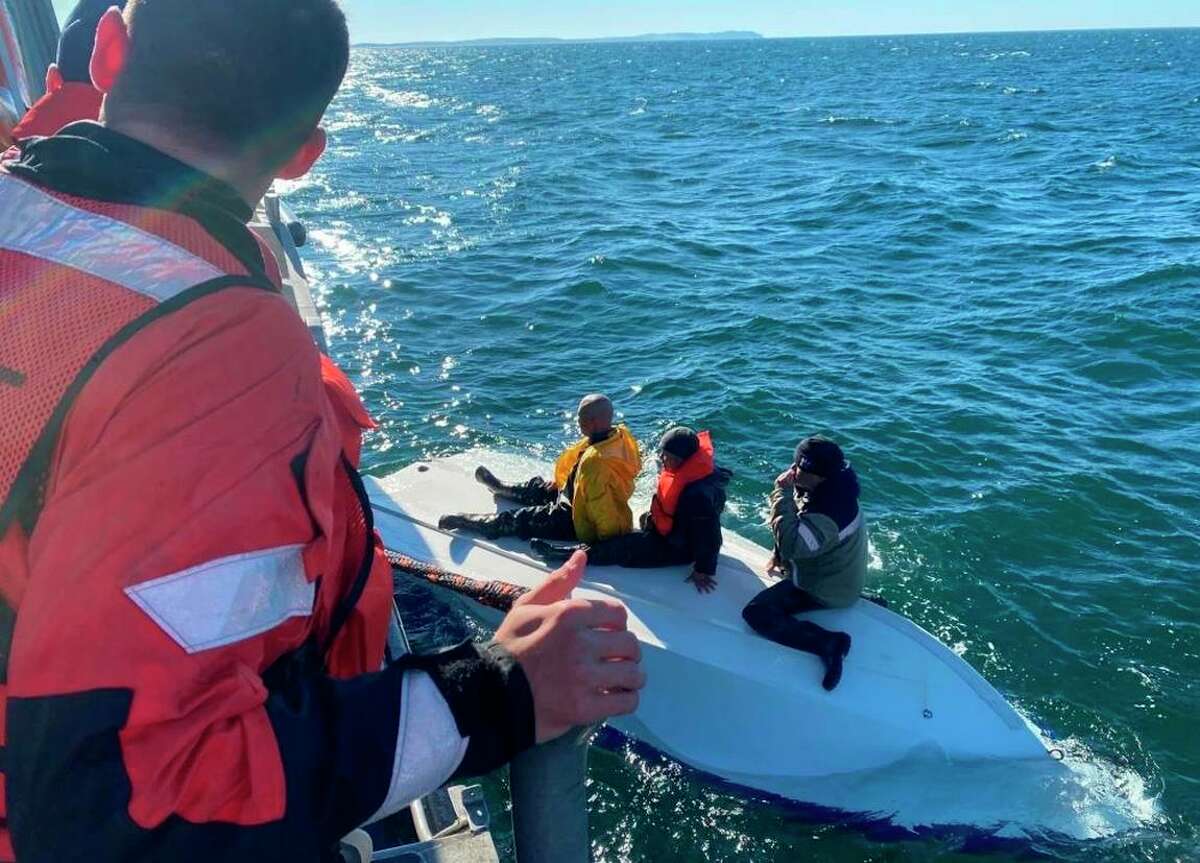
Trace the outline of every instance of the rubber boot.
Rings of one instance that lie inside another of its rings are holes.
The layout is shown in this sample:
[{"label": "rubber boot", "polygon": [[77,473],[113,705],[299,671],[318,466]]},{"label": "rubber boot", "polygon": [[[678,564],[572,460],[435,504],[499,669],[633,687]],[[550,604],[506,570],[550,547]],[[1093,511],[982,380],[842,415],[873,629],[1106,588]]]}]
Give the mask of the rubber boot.
[{"label": "rubber boot", "polygon": [[501,482],[489,469],[484,466],[479,466],[475,473],[475,479],[495,493],[499,493],[504,486]]},{"label": "rubber boot", "polygon": [[538,557],[548,563],[565,563],[579,550],[586,550],[588,546],[581,544],[556,544],[540,538],[535,538],[530,541],[531,551]]},{"label": "rubber boot", "polygon": [[456,531],[463,530],[477,533],[488,539],[498,539],[502,537],[514,535],[511,512],[490,514],[458,514],[443,516],[438,523],[438,529]]},{"label": "rubber boot", "polygon": [[843,672],[843,661],[850,651],[852,640],[849,634],[842,632],[826,632],[823,648],[818,654],[825,667],[825,674],[822,681],[823,688],[827,691],[832,691],[837,687],[841,680]]},{"label": "rubber boot", "polygon": [[501,482],[486,466],[479,466],[475,473],[475,479],[481,484],[488,488],[495,496],[513,501],[524,506],[535,506],[547,504],[546,495],[526,485],[512,485]]},{"label": "rubber boot", "polygon": [[828,691],[835,689],[840,682],[843,672],[843,661],[851,647],[851,637],[846,633],[827,630],[811,621],[792,620],[786,633],[779,641],[791,647],[817,656],[823,663],[825,671],[822,681],[823,688]]}]

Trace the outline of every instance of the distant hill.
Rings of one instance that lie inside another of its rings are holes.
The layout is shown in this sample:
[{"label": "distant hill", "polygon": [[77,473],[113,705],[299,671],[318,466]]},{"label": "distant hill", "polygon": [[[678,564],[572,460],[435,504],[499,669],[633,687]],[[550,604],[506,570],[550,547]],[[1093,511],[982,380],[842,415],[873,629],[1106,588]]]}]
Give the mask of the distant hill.
[{"label": "distant hill", "polygon": [[500,38],[436,42],[380,43],[357,43],[357,47],[447,47],[470,46],[478,47],[556,44],[628,43],[645,42],[683,42],[761,40],[765,38],[761,34],[750,31],[723,31],[711,33],[657,33],[625,36],[573,39],[551,38]]}]

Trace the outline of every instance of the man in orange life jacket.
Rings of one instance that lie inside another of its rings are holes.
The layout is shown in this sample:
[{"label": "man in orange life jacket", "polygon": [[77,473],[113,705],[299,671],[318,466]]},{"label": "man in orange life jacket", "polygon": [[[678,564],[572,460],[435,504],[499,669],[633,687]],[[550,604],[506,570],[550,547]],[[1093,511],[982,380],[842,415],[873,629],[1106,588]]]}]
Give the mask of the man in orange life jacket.
[{"label": "man in orange life jacket", "polygon": [[[708,432],[697,433],[685,427],[675,427],[663,436],[659,449],[662,466],[650,512],[642,515],[640,531],[586,546],[590,563],[594,565],[615,565],[634,568],[657,568],[691,563],[694,567],[687,579],[700,592],[710,592],[716,588],[716,571],[722,540],[720,517],[725,507],[727,485],[733,473],[716,465],[711,437]],[[578,548],[534,540],[530,546],[546,560],[562,560]]]},{"label": "man in orange life jacket", "polygon": [[320,357],[301,319],[280,294],[278,268],[245,225],[273,177],[299,177],[321,155],[325,137],[317,124],[347,69],[349,42],[344,16],[333,0],[134,0],[100,18],[90,75],[105,96],[100,123],[75,123],[51,137],[30,139],[0,169],[0,861],[253,861],[317,863],[335,858],[338,837],[398,809],[452,777],[487,772],[536,742],[635,708],[643,678],[620,604],[567,599],[585,564],[578,556],[508,614],[492,643],[384,664],[392,580],[355,465],[368,417],[346,378]]},{"label": "man in orange life jacket", "polygon": [[71,122],[98,119],[103,95],[93,84],[90,74],[90,63],[96,30],[101,17],[110,7],[125,8],[125,0],[81,0],[64,20],[58,44],[56,61],[47,69],[44,96],[32,106],[11,133],[14,140],[38,136],[50,136]]}]

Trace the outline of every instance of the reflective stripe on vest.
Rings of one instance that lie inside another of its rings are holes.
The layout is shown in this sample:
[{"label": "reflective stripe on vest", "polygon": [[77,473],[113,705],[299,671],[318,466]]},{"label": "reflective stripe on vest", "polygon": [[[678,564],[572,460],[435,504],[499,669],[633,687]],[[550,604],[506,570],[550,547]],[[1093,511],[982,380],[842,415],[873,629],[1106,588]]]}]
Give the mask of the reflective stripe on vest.
[{"label": "reflective stripe on vest", "polygon": [[[801,519],[797,524],[797,535],[809,551],[815,552],[820,550],[822,543],[815,533]],[[862,527],[862,517],[860,511],[847,526],[839,531],[837,538],[839,543],[844,542]]]},{"label": "reflective stripe on vest", "polygon": [[851,522],[843,529],[839,531],[838,537],[839,541],[844,541],[861,528],[862,524],[862,517],[860,511]]},{"label": "reflective stripe on vest", "polygon": [[[82,272],[142,295],[152,301],[162,302],[197,284],[225,275],[206,261],[168,241],[121,221],[76,208],[25,182],[6,174],[0,174],[0,199],[4,204],[4,216],[0,218],[0,250],[19,253]],[[79,304],[83,297],[64,297]],[[0,285],[7,295],[8,285]]]},{"label": "reflective stripe on vest", "polygon": [[[163,238],[122,221],[78,208],[20,179],[0,171],[0,536],[19,514],[28,524],[40,505],[41,486],[64,416],[79,388],[107,355],[146,323],[173,308],[201,286],[217,289],[235,284],[264,287],[248,276],[229,276],[199,256]],[[216,242],[196,228],[204,242]]]},{"label": "reflective stripe on vest", "polygon": [[302,558],[303,545],[291,545],[228,556],[125,588],[126,595],[187,653],[192,654],[230,645],[270,630],[292,617],[310,615],[315,595],[315,583],[308,580]]}]

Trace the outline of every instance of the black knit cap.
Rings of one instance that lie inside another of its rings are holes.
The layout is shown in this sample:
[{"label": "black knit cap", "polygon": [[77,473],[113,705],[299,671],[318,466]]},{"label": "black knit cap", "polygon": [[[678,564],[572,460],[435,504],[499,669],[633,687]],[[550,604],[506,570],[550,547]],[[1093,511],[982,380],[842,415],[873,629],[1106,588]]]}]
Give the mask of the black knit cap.
[{"label": "black knit cap", "polygon": [[668,453],[686,461],[699,450],[700,446],[699,436],[692,429],[684,427],[674,427],[664,434],[660,443],[660,452]]},{"label": "black knit cap", "polygon": [[109,8],[115,6],[123,10],[127,0],[81,0],[63,22],[58,47],[56,62],[65,80],[82,83],[90,83],[90,64],[99,20]]},{"label": "black knit cap", "polygon": [[844,468],[846,463],[843,450],[833,441],[818,434],[805,439],[798,444],[795,453],[795,464],[804,472],[827,478],[832,477]]}]

